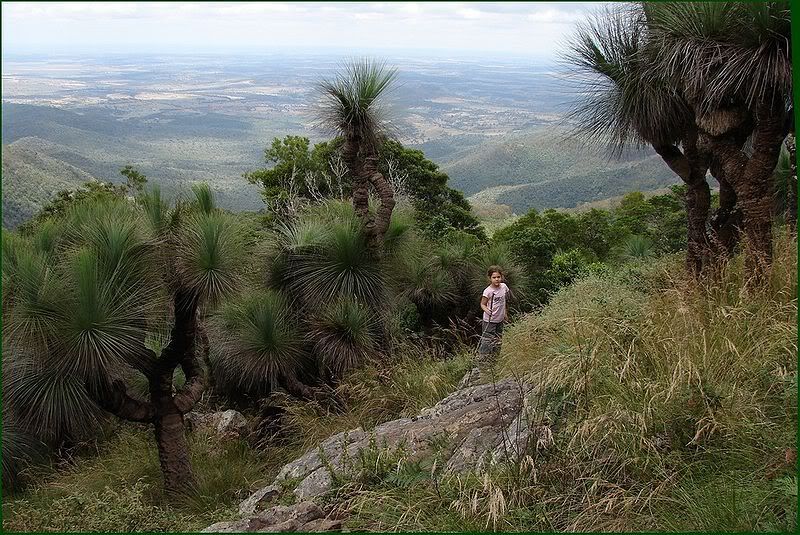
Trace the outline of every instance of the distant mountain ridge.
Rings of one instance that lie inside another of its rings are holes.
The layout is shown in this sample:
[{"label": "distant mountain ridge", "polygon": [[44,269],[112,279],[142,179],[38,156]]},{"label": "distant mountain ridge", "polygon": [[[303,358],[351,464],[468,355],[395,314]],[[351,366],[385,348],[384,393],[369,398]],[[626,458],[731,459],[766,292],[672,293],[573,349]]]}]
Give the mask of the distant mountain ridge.
[{"label": "distant mountain ridge", "polygon": [[[3,164],[3,190],[4,224],[13,226],[28,218],[59,189],[73,188],[90,179],[120,181],[119,169],[126,164],[134,165],[169,196],[187,194],[191,183],[205,179],[217,193],[221,206],[234,210],[257,210],[263,207],[257,189],[241,178],[241,173],[263,165],[255,155],[272,140],[269,130],[257,135],[240,119],[221,120],[216,113],[187,118],[171,117],[165,125],[148,118],[121,119],[106,109],[88,109],[80,112],[44,106],[3,103],[3,134],[5,142]],[[566,138],[564,128],[547,124],[521,133],[488,137],[476,134],[445,136],[417,145],[450,176],[450,185],[483,202],[509,205],[518,215],[532,208],[569,208],[585,203],[622,195],[631,190],[655,190],[678,182],[677,178],[652,151],[626,151],[620,159],[611,159],[600,150]]]},{"label": "distant mountain ridge", "polygon": [[75,188],[88,181],[95,179],[92,175],[64,161],[49,155],[35,148],[37,145],[46,146],[48,142],[35,138],[23,138],[17,142],[2,146],[2,193],[3,227],[12,228],[29,219],[60,190]]},{"label": "distant mountain ridge", "polygon": [[[647,191],[665,187],[680,181],[653,151],[627,150],[618,158],[612,158],[600,147],[589,147],[579,141],[568,139],[562,127],[549,126],[530,133],[499,137],[484,144],[464,149],[443,163],[442,168],[450,177],[452,186],[475,198],[493,199],[496,203],[509,205],[516,213],[523,213],[532,208],[570,208],[580,204],[617,196],[633,190]],[[486,190],[487,195],[479,195]]]}]

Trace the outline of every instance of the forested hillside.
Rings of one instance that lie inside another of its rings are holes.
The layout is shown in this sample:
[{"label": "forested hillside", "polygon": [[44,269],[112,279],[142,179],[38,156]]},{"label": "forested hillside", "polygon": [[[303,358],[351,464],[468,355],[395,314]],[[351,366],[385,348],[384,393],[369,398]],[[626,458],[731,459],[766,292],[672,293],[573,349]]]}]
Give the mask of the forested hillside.
[{"label": "forested hillside", "polygon": [[29,219],[45,205],[59,191],[66,189],[73,189],[93,178],[90,174],[68,163],[26,146],[13,143],[2,147],[2,195],[3,227],[12,228]]},{"label": "forested hillside", "polygon": [[[388,97],[401,88],[401,70],[377,59],[353,59],[290,98],[315,106],[322,141],[285,131],[265,139],[263,154],[245,166],[235,152],[211,151],[203,161],[244,167],[236,181],[176,183],[175,176],[198,169],[196,154],[226,145],[217,137],[132,139],[117,131],[126,121],[116,116],[105,154],[91,113],[69,128],[59,111],[50,123],[29,108],[32,129],[4,149],[4,191],[14,216],[36,211],[26,223],[2,231],[2,437],[3,531],[406,532],[796,532],[798,507],[797,175],[788,2],[646,2],[603,8],[578,26],[564,56],[581,91],[568,116],[574,128],[569,142],[555,129],[530,137],[498,136],[487,153],[468,136],[456,136],[465,153],[441,166],[429,154],[400,142]],[[574,206],[586,194],[620,199],[585,210],[527,209],[488,228],[479,221],[458,182],[478,199],[510,204],[531,195]],[[546,121],[531,110],[516,116],[508,101],[496,114],[456,113],[462,125],[475,124],[493,136],[502,120]],[[173,158],[177,166],[116,167],[121,154],[147,143]],[[80,158],[103,162],[114,176],[87,182]],[[224,194],[257,205],[258,211],[234,210],[220,202]],[[61,133],[59,142],[39,139],[45,122]],[[486,188],[491,171],[506,174],[510,183]],[[245,121],[225,123],[231,135],[245,135]],[[64,186],[49,202],[35,201]],[[436,94],[442,109],[454,101]]]},{"label": "forested hillside", "polygon": [[614,158],[601,147],[587,145],[582,141],[568,138],[566,130],[552,127],[520,136],[506,136],[477,147],[467,148],[450,158],[442,167],[451,177],[453,185],[469,196],[497,186],[520,186],[495,196],[495,203],[509,205],[517,213],[523,213],[531,208],[541,209],[558,207],[569,208],[585,202],[590,202],[621,195],[629,191],[644,191],[658,189],[675,183],[679,180],[653,151],[626,150],[621,158]]}]

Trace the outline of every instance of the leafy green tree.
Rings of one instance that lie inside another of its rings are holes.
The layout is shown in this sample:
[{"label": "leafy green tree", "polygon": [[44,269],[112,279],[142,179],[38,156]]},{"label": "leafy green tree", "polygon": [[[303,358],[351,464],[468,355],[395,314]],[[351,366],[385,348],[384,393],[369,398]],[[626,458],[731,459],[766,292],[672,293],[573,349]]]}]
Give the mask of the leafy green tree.
[{"label": "leafy green tree", "polygon": [[289,135],[283,138],[274,138],[270,147],[265,150],[265,160],[270,167],[248,172],[244,176],[250,183],[260,185],[265,202],[272,212],[283,215],[297,208],[292,205],[299,200],[313,201],[331,197],[341,196],[350,191],[349,178],[343,173],[333,169],[335,152],[340,140],[319,143],[310,148],[309,138]]},{"label": "leafy green tree", "polygon": [[572,283],[585,269],[590,263],[579,249],[573,249],[571,250],[557,253],[553,258],[551,266],[548,273],[549,278],[553,285],[553,290]]},{"label": "leafy green tree", "polygon": [[606,259],[614,243],[615,238],[612,228],[612,216],[607,210],[592,209],[583,213],[578,216],[578,232],[581,244],[593,252],[598,259],[602,260]]},{"label": "leafy green tree", "polygon": [[439,169],[438,165],[427,159],[422,151],[405,147],[397,140],[388,140],[381,146],[381,171],[387,176],[391,171],[390,167],[394,167],[395,172],[404,176],[406,180],[406,192],[412,200],[418,225],[426,236],[435,239],[445,238],[454,230],[467,232],[485,240],[486,236],[479,222],[471,212],[471,206],[461,192],[450,188],[447,183],[450,177]]},{"label": "leafy green tree", "polygon": [[647,202],[644,196],[641,192],[636,191],[626,194],[615,211],[615,231],[623,235],[644,234],[648,231],[648,224],[653,212],[653,206]]},{"label": "leafy green tree", "polygon": [[[207,185],[195,189],[197,202],[169,209],[156,189],[135,201],[122,197],[83,200],[71,206],[57,224],[57,235],[50,226],[39,229],[40,234],[4,240],[3,285],[4,405],[28,431],[38,436],[77,435],[96,423],[99,409],[127,420],[153,424],[166,490],[171,493],[187,491],[194,483],[182,416],[191,410],[206,385],[201,363],[208,348],[201,319],[205,312],[234,291],[239,281],[239,271],[245,253],[238,230],[230,217],[214,208]],[[131,386],[138,378],[147,380],[149,394],[145,400],[132,393]],[[177,388],[174,379],[178,367],[186,380]]]}]

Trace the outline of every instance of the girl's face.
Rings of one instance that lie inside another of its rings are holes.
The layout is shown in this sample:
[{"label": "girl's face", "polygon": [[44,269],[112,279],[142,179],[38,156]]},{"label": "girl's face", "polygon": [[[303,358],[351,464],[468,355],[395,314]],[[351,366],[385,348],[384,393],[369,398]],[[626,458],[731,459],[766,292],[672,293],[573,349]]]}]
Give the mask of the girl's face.
[{"label": "girl's face", "polygon": [[503,278],[502,274],[498,272],[493,272],[491,276],[491,285],[495,287],[499,287],[502,282]]}]

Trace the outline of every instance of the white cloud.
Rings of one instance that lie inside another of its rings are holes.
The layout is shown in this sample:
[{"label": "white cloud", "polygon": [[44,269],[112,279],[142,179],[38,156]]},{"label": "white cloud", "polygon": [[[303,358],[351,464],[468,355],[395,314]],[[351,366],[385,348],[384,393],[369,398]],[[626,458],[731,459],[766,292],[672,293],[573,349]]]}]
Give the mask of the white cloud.
[{"label": "white cloud", "polygon": [[2,2],[2,43],[6,53],[31,49],[69,52],[74,49],[113,51],[173,51],[177,49],[213,52],[224,48],[258,50],[284,46],[365,48],[495,50],[551,55],[566,30],[565,25],[585,16],[591,6],[584,3],[478,2],[320,2],[73,2],[28,3]]},{"label": "white cloud", "polygon": [[529,14],[527,18],[529,21],[541,23],[568,23],[573,22],[586,15],[585,13],[577,12],[570,12],[553,8],[549,8],[547,9],[539,10]]},{"label": "white cloud", "polygon": [[460,9],[455,12],[463,18],[470,19],[479,19],[483,17],[484,13],[479,10],[471,8],[467,8],[463,9]]}]

